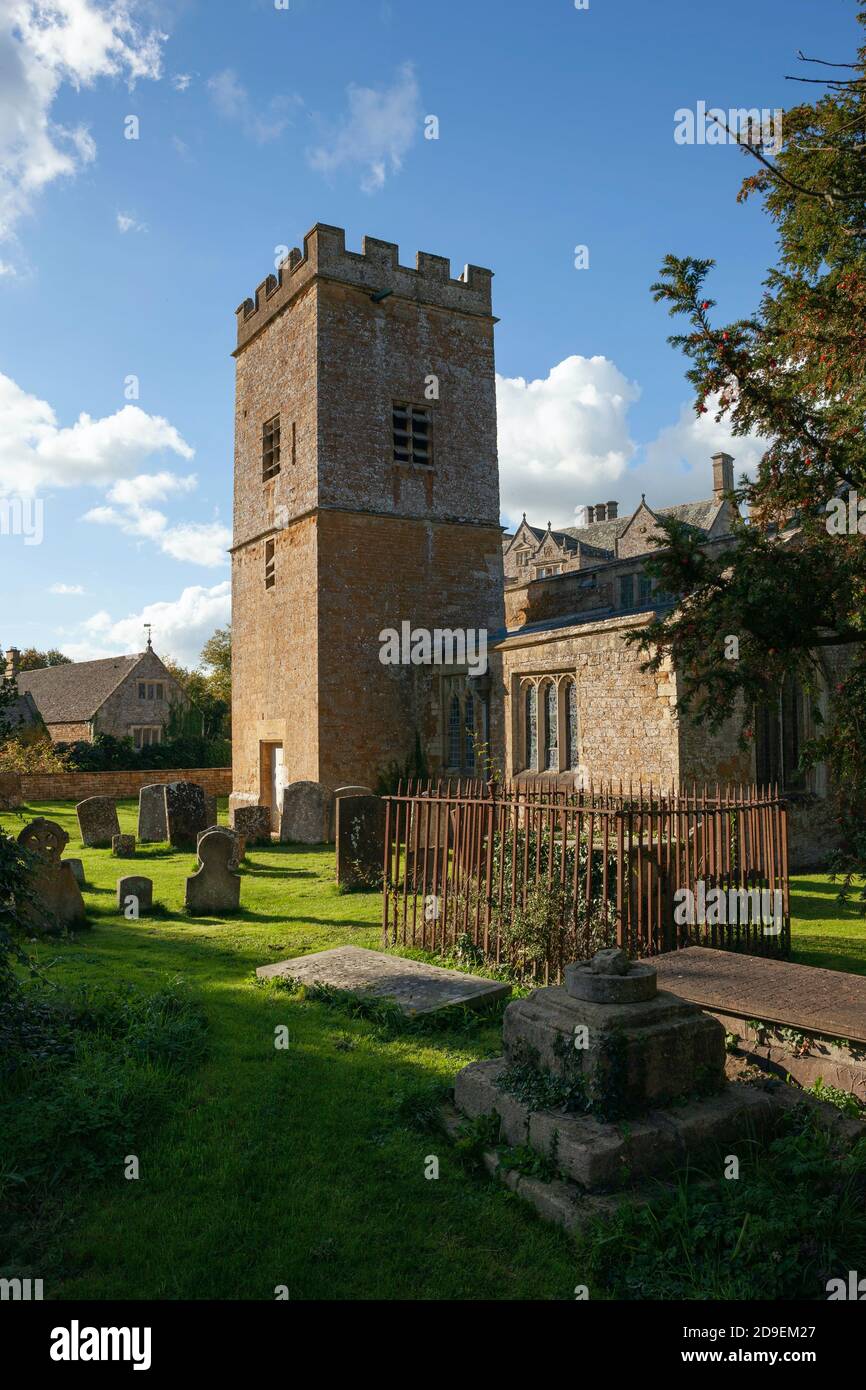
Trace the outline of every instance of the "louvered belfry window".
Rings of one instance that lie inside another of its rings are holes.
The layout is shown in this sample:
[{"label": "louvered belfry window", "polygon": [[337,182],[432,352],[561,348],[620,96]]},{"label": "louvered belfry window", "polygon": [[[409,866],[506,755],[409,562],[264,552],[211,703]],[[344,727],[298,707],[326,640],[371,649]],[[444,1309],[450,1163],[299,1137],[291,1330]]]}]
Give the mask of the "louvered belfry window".
[{"label": "louvered belfry window", "polygon": [[280,472],[280,416],[276,415],[264,423],[262,429],[262,477],[265,482]]},{"label": "louvered belfry window", "polygon": [[393,431],[393,454],[394,462],[407,465],[426,466],[432,465],[432,445],[430,412],[425,408],[405,403],[395,403],[393,407],[392,427]]}]

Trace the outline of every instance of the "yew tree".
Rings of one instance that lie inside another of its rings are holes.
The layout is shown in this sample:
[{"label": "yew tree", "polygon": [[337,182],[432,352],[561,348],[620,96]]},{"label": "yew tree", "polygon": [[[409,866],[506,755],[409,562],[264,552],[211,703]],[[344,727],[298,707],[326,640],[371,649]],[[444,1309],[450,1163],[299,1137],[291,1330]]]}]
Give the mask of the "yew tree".
[{"label": "yew tree", "polygon": [[[759,304],[750,318],[725,323],[709,290],[713,261],[667,255],[652,293],[683,326],[670,340],[686,354],[698,414],[712,411],[738,435],[759,435],[766,445],[754,478],[741,477],[732,496],[739,509],[731,544],[707,549],[689,528],[668,520],[663,542],[646,567],[679,603],[635,634],[652,670],[670,656],[683,677],[682,711],[712,727],[735,717],[745,743],[754,737],[756,707],[777,701],[782,682],[790,675],[816,692],[827,648],[845,651],[845,661],[835,661],[825,716],[803,752],[804,763],[826,761],[837,796],[844,849],[837,865],[849,883],[866,872],[866,372],[866,41],[850,63],[799,55],[802,66],[791,80],[802,85],[805,100],[783,111],[781,135],[771,147],[738,139],[750,167],[738,199],[759,198],[778,231],[778,261],[768,272]],[[866,8],[860,7],[856,22],[866,27]]]}]

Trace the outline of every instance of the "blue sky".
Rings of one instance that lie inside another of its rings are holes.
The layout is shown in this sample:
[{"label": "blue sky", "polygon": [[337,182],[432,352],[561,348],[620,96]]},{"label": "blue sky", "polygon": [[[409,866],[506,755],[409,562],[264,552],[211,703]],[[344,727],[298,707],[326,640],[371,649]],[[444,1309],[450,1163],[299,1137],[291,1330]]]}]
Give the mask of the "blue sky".
[{"label": "blue sky", "polygon": [[[613,498],[634,507],[642,490],[656,506],[707,495],[711,452],[725,446],[744,464],[754,463],[758,441],[734,441],[709,418],[694,422],[681,358],[665,343],[671,323],[647,291],[667,251],[716,258],[712,293],[727,318],[752,309],[774,252],[773,228],[756,204],[735,203],[747,160],[735,148],[675,143],[674,112],[702,101],[721,107],[781,108],[811,89],[783,80],[798,69],[797,52],[848,60],[859,37],[853,0],[792,0],[721,8],[682,0],[593,0],[581,11],[571,1],[323,0],[145,3],[53,0],[32,23],[35,6],[0,2],[0,497],[43,501],[43,543],[0,534],[1,646],[58,646],[77,657],[141,648],[143,621],[153,621],[156,648],[193,663],[205,637],[229,617],[227,539],[231,516],[234,309],[273,268],[276,247],[297,245],[316,220],[344,226],[353,250],[367,234],[398,242],[404,264],[420,249],[451,257],[453,275],[468,261],[494,269],[504,521],[525,509],[533,522],[569,524],[578,505]],[[439,139],[423,138],[428,115],[439,118]],[[589,269],[574,267],[577,245],[588,247]],[[138,119],[138,139],[124,138],[130,115]]]}]

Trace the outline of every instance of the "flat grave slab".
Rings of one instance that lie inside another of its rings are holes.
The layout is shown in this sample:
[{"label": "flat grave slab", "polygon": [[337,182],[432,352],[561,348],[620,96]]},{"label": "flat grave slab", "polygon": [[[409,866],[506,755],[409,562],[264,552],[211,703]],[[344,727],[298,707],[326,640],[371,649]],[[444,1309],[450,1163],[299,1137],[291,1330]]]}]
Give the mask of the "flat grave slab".
[{"label": "flat grave slab", "polygon": [[866,976],[699,946],[692,946],[651,958],[657,970],[659,987],[712,1011],[866,1044]]},{"label": "flat grave slab", "polygon": [[483,1007],[510,994],[510,985],[457,971],[350,945],[346,945],[259,967],[255,973],[262,979],[277,977],[296,979],[305,984],[319,983],[360,994],[391,999],[408,1017],[429,1013],[450,1006]]}]

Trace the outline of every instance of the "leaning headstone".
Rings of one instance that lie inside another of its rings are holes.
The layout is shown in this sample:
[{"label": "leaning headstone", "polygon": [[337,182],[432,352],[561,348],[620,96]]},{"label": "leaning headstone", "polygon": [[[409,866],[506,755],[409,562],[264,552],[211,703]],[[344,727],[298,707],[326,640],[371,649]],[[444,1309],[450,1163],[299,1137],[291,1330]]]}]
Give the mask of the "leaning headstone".
[{"label": "leaning headstone", "polygon": [[281,841],[308,844],[321,844],[329,839],[331,795],[321,783],[310,781],[299,781],[290,784],[284,788],[280,813],[280,830],[279,837]]},{"label": "leaning headstone", "polygon": [[120,829],[114,800],[108,797],[94,796],[81,801],[76,807],[82,843],[86,847],[110,847],[114,836],[120,833]]},{"label": "leaning headstone", "polygon": [[165,784],[151,784],[140,789],[139,796],[138,827],[137,835],[139,842],[146,843],[164,842],[168,840],[165,800]]},{"label": "leaning headstone", "polygon": [[238,910],[240,899],[240,876],[228,867],[232,848],[230,837],[221,830],[206,833],[199,843],[198,850],[200,865],[195,874],[186,879],[185,905],[191,913],[223,913]]},{"label": "leaning headstone", "polygon": [[63,860],[62,863],[69,866],[76,881],[80,886],[84,886],[86,881],[83,862],[80,858],[69,858]]},{"label": "leaning headstone", "polygon": [[116,907],[126,915],[132,906],[128,900],[134,899],[134,911],[129,920],[134,920],[139,915],[151,909],[153,902],[153,884],[150,878],[138,875],[131,875],[117,879]]},{"label": "leaning headstone", "polygon": [[199,831],[207,828],[205,797],[202,786],[191,782],[179,781],[165,785],[164,790],[168,841],[175,847],[190,847],[195,846]]},{"label": "leaning headstone", "polygon": [[244,837],[237,834],[237,832],[226,826],[213,825],[198,834],[197,841],[197,851],[204,836],[211,833],[223,834],[228,837],[231,843],[231,852],[228,863],[229,869],[236,870],[244,856],[246,844]]},{"label": "leaning headstone", "polygon": [[343,887],[372,889],[381,887],[383,875],[384,845],[384,801],[375,795],[339,797],[336,802],[336,882]]},{"label": "leaning headstone", "polygon": [[217,804],[217,799],[216,794],[204,791],[206,823],[208,827],[217,825],[218,821]]},{"label": "leaning headstone", "polygon": [[135,836],[123,833],[112,836],[112,853],[115,857],[128,858],[135,856],[136,845]]},{"label": "leaning headstone", "polygon": [[62,862],[61,857],[69,838],[67,832],[57,823],[39,817],[27,825],[17,837],[18,843],[35,855],[39,862],[32,881],[32,900],[15,904],[18,914],[29,929],[47,933],[61,931],[66,928],[87,925],[84,905],[80,888],[69,864]]},{"label": "leaning headstone", "polygon": [[242,806],[235,808],[232,814],[232,821],[234,830],[245,837],[246,844],[271,844],[271,812],[269,807],[261,805],[254,806]]}]

